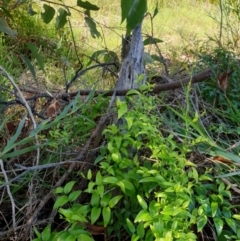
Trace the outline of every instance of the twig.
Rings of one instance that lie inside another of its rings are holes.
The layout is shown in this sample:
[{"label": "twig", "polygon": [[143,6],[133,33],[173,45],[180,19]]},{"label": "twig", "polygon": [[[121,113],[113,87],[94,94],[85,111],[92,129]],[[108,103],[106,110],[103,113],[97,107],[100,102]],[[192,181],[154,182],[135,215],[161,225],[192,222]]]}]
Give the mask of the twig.
[{"label": "twig", "polygon": [[[73,161],[69,160],[70,161],[64,161],[56,163],[53,163],[41,165],[32,167],[28,167],[17,164],[15,164],[16,167],[22,170],[31,171],[35,170],[39,170],[55,167],[60,165],[64,165],[64,164],[66,165],[68,163],[77,163],[75,162],[79,163],[86,164],[86,162],[78,161],[78,160]],[[95,164],[91,164],[91,165],[96,166]]]},{"label": "twig", "polygon": [[84,74],[88,71],[95,68],[108,66],[115,65],[115,63],[99,63],[99,64],[91,66],[81,71],[82,68],[80,67],[78,71],[76,72],[75,76],[71,79],[69,83],[67,83],[66,88],[66,93],[68,93],[68,90],[74,81],[76,81],[80,76]]},{"label": "twig", "polygon": [[[51,168],[56,166],[63,165],[69,163],[79,163],[86,164],[86,162],[80,161],[86,158],[86,155],[79,156],[63,162],[53,163],[42,165],[35,166],[31,167],[27,167],[20,165],[16,164],[14,165],[20,169],[14,170],[16,171],[20,171],[24,170],[24,172],[22,173],[0,186],[0,189],[19,179],[20,177],[24,176],[27,172],[32,171],[44,169]],[[90,155],[94,155],[97,150],[95,151],[88,153],[88,157]],[[95,164],[90,164],[93,165]]]},{"label": "twig", "polygon": [[[181,80],[175,81],[168,78],[169,83],[161,84],[156,86],[150,91],[148,92],[157,94],[164,91],[175,90],[173,89],[181,88],[186,85],[188,85],[190,81],[192,84],[196,83],[201,82],[212,77],[212,73],[210,69],[207,69],[190,77],[187,77]],[[68,93],[64,93],[60,96],[59,97],[63,99],[65,99],[69,97],[73,97],[77,95],[80,92],[81,95],[88,95],[92,92],[91,88],[86,90],[80,90],[73,92]],[[22,89],[22,91],[29,92],[37,94],[36,96],[32,97],[26,98],[27,101],[32,100],[43,97],[49,98],[53,99],[52,98],[49,94],[45,93],[39,93],[39,92],[26,89]],[[115,90],[96,90],[95,92],[95,96],[100,95],[108,96],[112,96]],[[131,89],[118,89],[120,90],[116,90],[116,96],[123,96],[127,94],[127,92]],[[22,104],[17,100],[13,100],[15,101],[4,102],[0,102],[0,104],[7,104],[12,105],[17,103]],[[94,68],[99,66],[100,65],[95,65]],[[78,72],[74,77],[78,76]],[[135,90],[140,91],[139,89],[135,89]],[[80,73],[79,73],[80,76],[82,74]]]},{"label": "twig", "polygon": [[238,141],[238,142],[227,148],[226,151],[229,151],[239,146],[240,146],[240,141]]},{"label": "twig", "polygon": [[76,57],[78,61],[78,62],[80,65],[79,72],[83,67],[83,65],[79,57],[77,51],[78,53],[77,48],[77,47],[75,39],[72,28],[71,21],[68,19],[69,26],[71,34],[74,47]]},{"label": "twig", "polygon": [[222,46],[222,42],[221,44],[222,39],[222,35],[223,21],[223,8],[222,3],[223,5],[222,0],[219,1],[220,13],[220,24],[219,39],[219,48],[223,47]]},{"label": "twig", "polygon": [[[192,76],[193,77],[187,77],[181,80],[177,81],[173,81],[169,83],[158,85],[153,88],[149,93],[153,93],[157,94],[164,91],[172,90],[180,88],[187,85],[191,82],[192,84],[196,83],[201,82],[212,77],[212,73],[210,69],[208,69],[204,71]],[[91,90],[77,90],[79,91],[68,93],[69,94],[63,93],[61,97],[63,98],[63,99],[67,97],[72,97],[76,96],[79,92],[83,95],[88,95],[93,91]],[[104,91],[102,90],[98,90],[100,91],[95,91],[95,95],[111,96],[114,94],[115,90],[108,90]],[[128,92],[131,89],[120,89],[116,90],[116,96],[125,96]],[[132,88],[137,91],[141,92],[140,89],[136,89]]]},{"label": "twig", "polygon": [[[6,185],[7,190],[9,198],[10,198],[12,207],[12,215],[13,229],[15,233],[16,230],[16,222],[15,215],[16,217],[15,212],[15,208],[16,206],[12,195],[11,192],[9,185],[10,184]],[[8,183],[8,178],[6,173],[4,167],[2,159],[0,159],[0,163],[1,169],[5,179],[5,182]]]},{"label": "twig", "polygon": [[225,178],[221,178],[224,183],[230,186],[230,188],[236,192],[236,193],[240,194],[240,189],[239,189],[236,187],[229,181]]},{"label": "twig", "polygon": [[[3,74],[11,83],[14,87],[15,91],[17,91],[20,97],[20,98],[27,110],[30,118],[33,124],[33,129],[35,130],[37,127],[31,108],[18,87],[11,76],[8,73],[1,65],[0,68],[0,69]],[[30,212],[32,212],[32,205],[33,193],[32,195],[33,189],[33,180],[36,174],[36,171],[34,171],[31,181],[30,183],[29,181],[29,190],[28,188],[29,196],[29,203],[28,201],[30,211],[28,210]],[[35,134],[35,141],[37,146],[38,146],[36,150],[37,151],[36,162],[37,167],[39,164],[40,154],[40,150],[38,136],[39,135]]]}]

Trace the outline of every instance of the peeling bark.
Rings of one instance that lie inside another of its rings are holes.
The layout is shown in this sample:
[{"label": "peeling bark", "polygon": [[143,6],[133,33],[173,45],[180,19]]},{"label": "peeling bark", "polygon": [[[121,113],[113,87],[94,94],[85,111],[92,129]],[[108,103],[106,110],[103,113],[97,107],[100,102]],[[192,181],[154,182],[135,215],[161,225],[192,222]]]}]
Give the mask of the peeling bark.
[{"label": "peeling bark", "polygon": [[[146,76],[144,67],[143,62],[143,45],[141,29],[142,29],[142,25],[140,22],[134,29],[132,35],[131,46],[128,55],[124,60],[120,71],[119,78],[118,83],[117,81],[116,89],[127,89],[138,88],[140,84],[144,84],[146,80]],[[141,79],[141,81],[138,81],[141,75],[143,75]]]}]

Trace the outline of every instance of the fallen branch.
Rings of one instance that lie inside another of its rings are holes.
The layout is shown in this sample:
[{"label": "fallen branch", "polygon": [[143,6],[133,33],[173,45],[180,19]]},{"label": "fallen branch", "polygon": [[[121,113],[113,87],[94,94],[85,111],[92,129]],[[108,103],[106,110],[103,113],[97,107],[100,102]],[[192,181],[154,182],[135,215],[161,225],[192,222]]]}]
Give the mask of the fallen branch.
[{"label": "fallen branch", "polygon": [[[156,94],[165,91],[177,89],[187,85],[190,83],[194,84],[195,83],[201,82],[212,77],[212,73],[210,69],[208,69],[204,71],[194,75],[191,77],[187,77],[181,80],[177,81],[173,81],[169,83],[159,85],[154,87],[152,91],[150,91],[150,93],[154,93]],[[78,91],[69,93],[63,93],[61,96],[62,100],[63,99],[76,96],[80,91],[80,96],[88,95],[93,91],[91,90],[80,90]],[[95,91],[95,95],[112,96],[114,92],[114,90],[108,90],[104,91]],[[125,89],[123,90],[116,90],[116,96],[125,96],[130,89]],[[140,92],[141,92],[140,89],[133,89],[136,90]]]},{"label": "fallen branch", "polygon": [[[150,92],[151,93],[157,94],[161,92],[166,91],[177,89],[187,85],[190,83],[192,84],[204,81],[212,77],[212,73],[210,69],[208,69],[204,71],[194,75],[191,77],[187,77],[181,80],[176,81],[172,80],[172,81],[168,83],[155,86]],[[102,91],[104,90],[96,91],[95,92],[95,96],[101,95],[106,96],[111,96],[115,93],[116,96],[125,96],[128,92],[131,89],[126,89],[120,90],[122,89],[118,90],[110,90]],[[25,89],[21,89],[22,91],[31,93],[36,95],[25,99],[27,100],[25,101],[32,101],[32,100],[36,101],[37,99],[45,97],[50,99],[54,98],[47,93],[42,93],[37,90],[30,90],[23,88]],[[90,89],[88,90],[81,90],[73,92],[68,93],[64,93],[60,95],[58,95],[58,98],[65,100],[69,98],[74,98],[80,92],[80,96],[84,96],[88,95],[93,91]],[[3,111],[7,106],[11,106],[16,104],[20,104],[24,106],[24,104],[18,99],[14,100],[8,101],[1,101],[0,104],[6,105],[4,109],[3,107]],[[42,114],[37,112],[36,110],[32,110],[33,114],[37,116],[42,119],[46,119]],[[140,89],[133,89],[140,92],[141,92]]]}]

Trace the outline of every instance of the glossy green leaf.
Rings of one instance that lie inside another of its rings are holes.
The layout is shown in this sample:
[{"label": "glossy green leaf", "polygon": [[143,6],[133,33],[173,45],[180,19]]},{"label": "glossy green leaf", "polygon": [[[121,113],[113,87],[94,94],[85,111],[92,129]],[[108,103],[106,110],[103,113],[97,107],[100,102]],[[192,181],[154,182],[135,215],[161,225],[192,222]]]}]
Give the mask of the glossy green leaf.
[{"label": "glossy green leaf", "polygon": [[178,222],[175,218],[175,221],[174,219],[171,226],[171,230],[176,230],[178,226]]},{"label": "glossy green leaf", "polygon": [[135,95],[140,95],[140,92],[134,89],[132,89],[128,91],[126,95],[126,96]]},{"label": "glossy green leaf", "polygon": [[98,192],[94,191],[92,194],[91,201],[90,202],[93,207],[96,206],[100,205],[99,204],[100,198]]},{"label": "glossy green leaf", "polygon": [[149,205],[149,211],[152,216],[153,216],[157,215],[159,211],[159,207],[157,207],[157,204],[155,200],[152,200]]},{"label": "glossy green leaf", "polygon": [[120,153],[112,153],[111,156],[113,161],[117,163],[118,163],[122,160],[121,159]]},{"label": "glossy green leaf", "polygon": [[69,209],[67,209],[59,208],[59,213],[61,214],[70,222],[71,217],[73,214],[73,212]]},{"label": "glossy green leaf", "polygon": [[225,186],[223,182],[221,182],[218,188],[219,193],[221,193],[225,190]]},{"label": "glossy green leaf", "polygon": [[33,226],[34,230],[34,231],[38,238],[41,240],[41,233],[34,227]]},{"label": "glossy green leaf", "polygon": [[220,235],[223,229],[223,224],[224,226],[223,220],[220,218],[214,218],[213,221],[214,221],[214,225],[216,229],[218,236]]},{"label": "glossy green leaf", "polygon": [[46,4],[43,4],[44,11],[45,12],[41,13],[41,17],[45,24],[46,22],[46,24],[50,23],[53,18],[55,14],[55,9],[52,7]]},{"label": "glossy green leaf", "polygon": [[87,179],[90,180],[92,179],[92,173],[91,169],[89,169],[87,175]]},{"label": "glossy green leaf", "polygon": [[74,213],[71,217],[71,220],[78,221],[82,223],[83,221],[83,223],[87,223],[88,221],[84,216],[78,213],[77,215],[75,214]]},{"label": "glossy green leaf", "polygon": [[207,216],[206,215],[202,215],[198,218],[197,225],[197,230],[198,232],[202,231],[202,230],[205,226],[207,222]]},{"label": "glossy green leaf", "polygon": [[145,235],[145,231],[144,224],[145,223],[141,222],[137,225],[137,234],[142,240],[144,236]]},{"label": "glossy green leaf", "polygon": [[144,178],[140,180],[139,179],[139,183],[152,182],[157,182],[157,181],[155,177],[146,177]]},{"label": "glossy green leaf", "polygon": [[[143,19],[145,12],[146,14],[147,8],[147,0],[134,0],[134,1],[128,14],[127,19],[127,33],[129,33],[134,29],[137,24],[141,23],[141,22]],[[127,0],[126,0],[124,1],[129,1]]]},{"label": "glossy green leaf", "polygon": [[101,35],[97,29],[96,24],[92,18],[88,16],[85,17],[85,22],[86,22],[90,30],[91,35],[93,38],[100,37]]},{"label": "glossy green leaf", "polygon": [[215,217],[216,214],[218,209],[218,203],[216,202],[212,202],[211,205],[212,217]]},{"label": "glossy green leaf", "polygon": [[187,240],[197,240],[197,238],[196,234],[195,234],[191,232],[187,233],[186,236]]},{"label": "glossy green leaf", "polygon": [[105,193],[101,199],[100,201],[100,205],[103,207],[109,206],[108,205],[111,198],[111,193],[109,192],[107,193]]},{"label": "glossy green leaf", "polygon": [[78,235],[78,240],[81,241],[79,240],[84,241],[93,241],[95,240],[91,237],[90,236],[90,235],[85,234],[82,234]]},{"label": "glossy green leaf", "polygon": [[172,241],[173,240],[172,231],[167,231],[167,232],[164,238],[164,241]]},{"label": "glossy green leaf", "polygon": [[230,218],[232,215],[231,211],[228,209],[230,208],[224,207],[223,206],[222,213],[225,218]]},{"label": "glossy green leaf", "polygon": [[53,241],[65,241],[65,239],[69,236],[69,232],[67,231],[60,231],[57,236]]},{"label": "glossy green leaf", "polygon": [[97,187],[97,191],[100,197],[102,198],[104,194],[104,185],[98,185]]},{"label": "glossy green leaf", "polygon": [[232,217],[235,219],[240,220],[240,215],[238,214],[234,214]]},{"label": "glossy green leaf", "polygon": [[117,184],[121,189],[124,194],[126,192],[124,183],[122,182],[124,181],[119,181]]},{"label": "glossy green leaf", "polygon": [[131,241],[138,241],[140,237],[135,234],[132,234]]},{"label": "glossy green leaf", "polygon": [[127,18],[131,8],[135,0],[121,0],[121,10],[122,16],[121,23],[123,23],[126,18]]},{"label": "glossy green leaf", "polygon": [[193,178],[196,180],[194,181],[198,181],[198,174],[197,170],[193,167],[192,166],[192,170]]},{"label": "glossy green leaf", "polygon": [[106,206],[108,207],[104,207],[102,211],[103,219],[103,221],[104,227],[108,227],[107,226],[110,221],[111,215],[111,211],[110,207]]},{"label": "glossy green leaf", "polygon": [[237,236],[240,241],[240,228],[238,228],[237,231]]},{"label": "glossy green leaf", "polygon": [[68,202],[68,197],[64,195],[59,197],[58,197],[53,207],[53,209],[56,209],[62,206]]},{"label": "glossy green leaf", "polygon": [[105,156],[100,155],[95,159],[94,163],[95,165],[99,163],[99,161],[101,166],[104,159],[105,161]]},{"label": "glossy green leaf", "polygon": [[11,29],[8,25],[5,19],[1,18],[0,19],[0,32],[2,32],[9,35],[13,37],[16,37],[17,33],[17,32]]},{"label": "glossy green leaf", "polygon": [[64,241],[76,241],[76,237],[71,234],[70,233]]},{"label": "glossy green leaf", "polygon": [[59,194],[63,193],[63,188],[61,187],[57,187],[54,191],[55,196],[57,194]]},{"label": "glossy green leaf", "polygon": [[41,238],[36,238],[31,241],[42,241]]},{"label": "glossy green leaf", "polygon": [[109,183],[110,184],[114,184],[118,183],[118,179],[115,177],[107,177],[103,179],[103,182],[107,184]]},{"label": "glossy green leaf", "polygon": [[91,193],[93,192],[93,187],[95,186],[95,182],[91,182],[91,180],[88,184],[88,188],[84,191],[86,192]]},{"label": "glossy green leaf", "polygon": [[120,195],[113,197],[109,202],[109,207],[111,208],[115,207],[115,206],[120,200],[123,196],[124,195]]},{"label": "glossy green leaf", "polygon": [[230,218],[226,218],[225,220],[228,225],[234,232],[235,234],[237,231],[237,226],[236,222],[238,221],[235,220]]},{"label": "glossy green leaf", "polygon": [[155,6],[154,12],[152,18],[154,18],[158,13],[158,0],[156,3],[156,8]]},{"label": "glossy green leaf", "polygon": [[96,11],[100,9],[99,8],[97,5],[91,4],[91,3],[87,1],[77,0],[77,6],[78,6],[85,9],[90,10]]},{"label": "glossy green leaf", "polygon": [[141,210],[137,215],[134,221],[135,222],[139,222],[143,221],[144,222],[152,221],[153,219],[151,215],[145,210]]},{"label": "glossy green leaf", "polygon": [[42,241],[49,241],[49,239],[51,232],[51,225],[47,225],[44,229],[42,233]]},{"label": "glossy green leaf", "polygon": [[67,16],[69,15],[67,11],[65,9],[61,8],[59,8],[58,11],[58,16],[56,18],[56,25],[55,25],[57,30],[61,29],[67,22]]},{"label": "glossy green leaf", "polygon": [[212,181],[212,178],[209,176],[204,174],[199,177],[199,181]]},{"label": "glossy green leaf", "polygon": [[122,181],[125,187],[125,189],[127,189],[134,193],[135,193],[135,188],[133,184],[133,183],[126,179]]},{"label": "glossy green leaf", "polygon": [[133,120],[135,120],[131,117],[125,117],[126,121],[127,121],[128,129],[129,130],[130,130],[133,124]]},{"label": "glossy green leaf", "polygon": [[116,136],[114,140],[116,145],[116,148],[119,149],[120,149],[122,142],[122,138],[123,140],[122,136]]},{"label": "glossy green leaf", "polygon": [[89,213],[90,213],[91,209],[91,206],[89,205],[82,205],[81,207],[77,209],[77,213],[79,213],[85,216],[86,215]]},{"label": "glossy green leaf", "polygon": [[76,182],[77,181],[72,181],[68,182],[64,187],[63,190],[65,194],[67,194],[71,191],[73,187]]},{"label": "glossy green leaf", "polygon": [[167,205],[167,207],[166,205],[160,213],[164,215],[171,216],[169,215],[173,215],[174,211],[173,206],[171,205]]},{"label": "glossy green leaf", "polygon": [[134,225],[127,217],[126,221],[128,228],[131,233],[135,233],[135,229],[136,230]]},{"label": "glossy green leaf", "polygon": [[69,194],[68,199],[71,203],[72,202],[74,201],[80,196],[81,192],[80,190],[76,190],[78,191],[74,191]]},{"label": "glossy green leaf", "polygon": [[118,119],[120,119],[123,115],[127,113],[127,109],[128,111],[127,105],[125,101],[121,101],[118,99],[116,103],[118,108]]},{"label": "glossy green leaf", "polygon": [[93,224],[97,221],[100,216],[101,212],[101,208],[99,207],[93,207],[91,211],[91,224]]},{"label": "glossy green leaf", "polygon": [[137,195],[137,198],[139,203],[144,210],[147,210],[148,208],[148,206],[145,200],[139,195]]},{"label": "glossy green leaf", "polygon": [[97,185],[101,185],[102,183],[102,179],[103,179],[100,171],[98,171],[96,175],[96,183]]}]

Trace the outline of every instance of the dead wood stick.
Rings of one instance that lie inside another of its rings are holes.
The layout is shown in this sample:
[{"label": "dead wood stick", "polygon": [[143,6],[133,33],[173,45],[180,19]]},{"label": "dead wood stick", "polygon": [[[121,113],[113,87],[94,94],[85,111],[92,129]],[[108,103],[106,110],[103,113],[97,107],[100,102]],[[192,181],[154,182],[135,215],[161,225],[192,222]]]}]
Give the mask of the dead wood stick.
[{"label": "dead wood stick", "polygon": [[[156,94],[165,91],[177,89],[182,87],[185,86],[191,82],[192,84],[205,81],[211,77],[212,77],[212,71],[209,69],[207,69],[190,77],[187,77],[181,80],[176,81],[172,81],[172,82],[159,85],[153,88],[153,90],[149,93],[154,93]],[[64,93],[60,96],[59,97],[63,99],[76,96],[79,91],[82,96],[89,95],[91,91],[93,90],[90,89],[86,90],[80,90],[73,92],[68,93]],[[27,92],[37,95],[32,97],[26,99],[26,100],[30,100],[44,97],[48,98],[52,98],[49,94],[43,93],[38,92],[40,91],[34,90],[29,90],[25,88],[21,90]],[[100,95],[108,96],[112,96],[114,92],[114,90],[98,90],[100,91],[95,91],[95,96]],[[129,90],[130,89],[122,89],[124,90],[119,89],[121,90],[116,90],[116,96],[122,96],[126,95]],[[141,90],[137,89],[135,89],[139,91]]]},{"label": "dead wood stick", "polygon": [[[168,83],[159,85],[154,87],[152,91],[150,91],[150,93],[154,93],[156,94],[165,91],[177,89],[187,85],[187,84],[192,83],[192,84],[204,81],[204,80],[209,79],[212,75],[212,73],[210,69],[208,69],[204,71],[194,75],[191,77],[187,77],[181,80],[175,81]],[[92,90],[79,90],[79,91],[68,93],[63,93],[61,97],[63,98],[72,97],[76,96],[80,91],[80,95],[89,95]],[[95,91],[95,95],[101,95],[101,94],[105,96],[112,96],[114,92],[114,90],[107,90],[105,91]],[[130,89],[126,89],[122,90],[116,90],[116,96],[125,96],[129,90]],[[135,89],[135,90],[140,91],[139,89]]]}]

